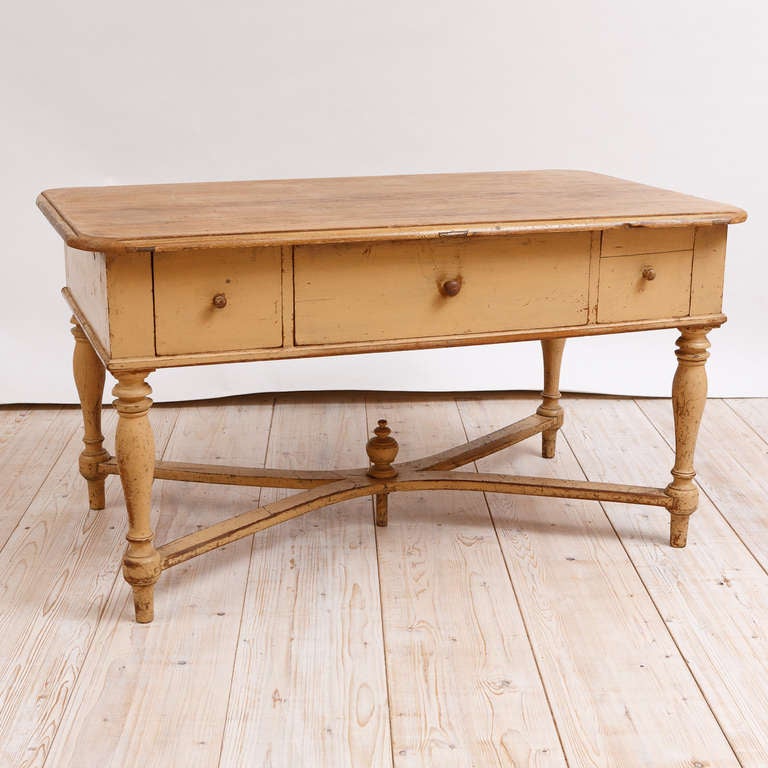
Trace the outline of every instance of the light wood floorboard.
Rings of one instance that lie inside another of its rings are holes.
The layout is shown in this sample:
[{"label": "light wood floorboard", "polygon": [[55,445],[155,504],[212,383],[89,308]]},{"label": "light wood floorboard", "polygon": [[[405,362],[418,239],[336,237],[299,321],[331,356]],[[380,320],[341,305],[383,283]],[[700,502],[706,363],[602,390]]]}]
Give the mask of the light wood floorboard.
[{"label": "light wood floorboard", "polygon": [[[120,573],[125,524],[119,480],[108,477],[106,510],[88,511],[85,484],[77,472],[80,413],[72,408],[0,408],[0,768],[201,766],[276,768],[522,768],[766,768],[768,756],[768,399],[709,402],[696,457],[703,494],[685,550],[669,549],[666,511],[627,505],[453,492],[405,493],[390,497],[390,527],[374,529],[371,499],[354,500],[310,514],[175,567],[159,579],[154,624],[133,624],[130,592]],[[364,446],[376,418],[389,418],[405,460],[448,447],[533,412],[539,399],[530,395],[396,396],[333,393],[236,399],[152,410],[158,453],[166,459],[321,469],[364,464]],[[479,470],[658,485],[666,484],[672,460],[669,401],[569,397],[556,459],[542,460],[539,436],[478,462]],[[152,503],[160,542],[268,501],[287,491],[157,482]],[[116,418],[105,409],[105,431],[111,448]]]},{"label": "light wood floorboard", "polygon": [[[768,573],[768,471],[768,445],[760,433],[762,416],[763,422],[768,422],[768,411],[763,415],[758,404],[730,406],[726,401],[714,400],[706,408],[699,436],[696,466],[698,483],[740,539]],[[638,405],[656,427],[668,444],[674,445],[674,431],[672,415],[666,402],[659,400],[640,400]],[[734,419],[735,413],[745,417]]]},{"label": "light wood floorboard", "polygon": [[33,408],[12,411],[8,409],[0,410],[0,506],[3,512],[0,516],[0,546],[5,544],[71,437],[79,428],[81,421],[79,412],[73,409]]},{"label": "light wood floorboard", "polygon": [[764,441],[768,441],[768,399],[756,398],[748,399],[731,399],[723,401],[733,410],[745,420]]},{"label": "light wood floorboard", "polygon": [[[233,768],[241,766],[317,766],[383,768],[392,765],[375,542],[370,499],[362,498],[313,512],[265,531],[254,538],[221,764]],[[335,400],[319,395],[312,398],[279,397],[275,406],[267,463],[276,468],[319,468],[360,466],[364,463],[366,435],[364,401],[359,395]],[[262,501],[268,503],[289,494],[290,490],[264,489]]]},{"label": "light wood floorboard", "polygon": [[[541,670],[570,765],[633,768],[656,765],[689,765],[738,766],[718,725],[666,629],[638,575],[598,502],[488,494],[489,502]],[[556,458],[544,462],[540,457],[540,439],[528,441],[476,463],[482,471],[530,474],[581,479],[581,470],[567,443],[560,437]],[[470,440],[523,416],[531,404],[518,400],[486,398],[459,402]]]},{"label": "light wood floorboard", "polygon": [[[89,754],[94,766],[159,768],[177,764],[182,754],[185,766],[206,768],[218,762],[250,554],[250,541],[241,540],[162,574],[156,590],[156,619],[150,626],[132,623],[133,607],[129,588],[118,577],[96,639],[99,654],[90,656],[47,765],[80,766],[82,755]],[[164,459],[175,460],[183,456],[198,461],[263,465],[272,411],[272,398],[261,399],[246,405],[201,406],[182,409]],[[155,507],[156,541],[167,541],[258,504],[259,489],[181,483],[157,482],[158,498]]]},{"label": "light wood floorboard", "polygon": [[[0,620],[0,765],[18,768],[42,766],[77,686],[85,659],[97,659],[100,644],[96,643],[96,656],[89,654],[105,615],[105,604],[117,578],[124,545],[119,483],[110,482],[107,489],[107,510],[98,513],[88,509],[87,495],[78,474],[78,458],[82,445],[79,434],[73,434],[0,554],[0,591],[2,598]],[[162,447],[171,430],[175,413],[162,409],[154,421],[158,444]],[[105,413],[106,432],[114,431],[114,412]]]},{"label": "light wood floorboard", "polygon": [[[619,504],[605,504],[606,511],[666,625],[743,766],[768,766],[768,639],[764,629],[768,624],[768,576],[711,501],[703,493],[699,507],[691,520],[687,548],[675,551],[667,545],[668,529],[666,515],[652,508],[645,511]],[[564,430],[588,478],[595,480],[612,480],[619,476],[631,483],[657,483],[673,460],[672,451],[635,402],[628,400],[574,400],[569,410],[570,418]],[[600,444],[604,435],[610,435],[612,449]],[[731,429],[738,430],[739,424],[731,421]]]},{"label": "light wood floorboard", "polygon": [[[392,727],[393,751],[396,767],[531,766],[566,766],[559,740],[483,494],[442,492],[395,494],[390,497],[390,525],[377,531]],[[467,441],[454,397],[411,399],[367,398],[369,430],[379,418],[387,418],[401,442],[400,459],[408,461]]]}]

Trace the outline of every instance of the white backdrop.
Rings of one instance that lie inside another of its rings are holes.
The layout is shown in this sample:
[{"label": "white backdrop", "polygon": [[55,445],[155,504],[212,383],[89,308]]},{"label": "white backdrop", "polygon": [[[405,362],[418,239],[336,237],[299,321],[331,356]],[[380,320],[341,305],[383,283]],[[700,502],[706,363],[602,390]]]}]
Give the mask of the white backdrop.
[{"label": "white backdrop", "polygon": [[[645,0],[641,2],[537,0],[383,0],[379,1],[143,0],[117,4],[96,0],[47,0],[7,7],[0,32],[0,258],[3,294],[0,311],[0,402],[73,402],[67,309],[58,292],[64,280],[62,243],[34,206],[36,194],[47,187],[154,182],[545,168],[588,169],[737,204],[749,210],[750,221],[731,229],[725,296],[730,323],[711,334],[710,392],[714,395],[768,395],[764,329],[766,267],[768,91],[768,4],[751,0]],[[151,380],[158,400],[261,391],[364,388],[414,390],[540,388],[539,345],[526,344],[158,371]],[[674,331],[572,340],[563,365],[564,390],[666,396],[674,365]]]}]

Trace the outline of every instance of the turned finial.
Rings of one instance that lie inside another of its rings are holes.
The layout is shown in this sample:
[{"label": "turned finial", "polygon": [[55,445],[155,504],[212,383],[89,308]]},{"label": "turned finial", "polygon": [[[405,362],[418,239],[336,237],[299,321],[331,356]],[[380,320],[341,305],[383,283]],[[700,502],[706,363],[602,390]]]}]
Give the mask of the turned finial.
[{"label": "turned finial", "polygon": [[391,478],[397,476],[397,470],[391,465],[397,455],[399,448],[397,441],[391,435],[391,431],[385,419],[380,419],[374,431],[375,435],[367,442],[366,449],[371,465],[368,472],[369,476],[380,479]]}]

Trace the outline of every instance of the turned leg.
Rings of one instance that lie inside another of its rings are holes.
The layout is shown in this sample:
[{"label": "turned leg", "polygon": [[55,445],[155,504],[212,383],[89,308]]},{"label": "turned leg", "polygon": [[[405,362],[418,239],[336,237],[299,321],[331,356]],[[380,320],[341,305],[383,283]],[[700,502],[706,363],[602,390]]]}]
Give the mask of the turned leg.
[{"label": "turned leg", "polygon": [[689,516],[696,510],[698,503],[698,489],[694,481],[694,451],[707,393],[707,383],[705,363],[709,355],[707,335],[709,328],[683,328],[676,343],[678,348],[675,352],[679,363],[672,384],[672,403],[674,418],[676,451],[674,467],[671,472],[673,479],[666,489],[666,493],[672,498],[670,533],[670,546],[683,548],[686,544]]},{"label": "turned leg", "polygon": [[542,432],[542,457],[547,458],[553,458],[555,454],[557,432],[563,421],[563,410],[559,403],[561,395],[559,387],[561,364],[565,341],[564,337],[559,339],[547,339],[541,340],[544,368],[544,386],[542,394],[542,402],[536,411],[538,415],[558,418],[557,426]]},{"label": "turned leg", "polygon": [[[398,443],[392,436],[386,420],[378,420],[378,425],[374,431],[375,436],[368,441],[366,449],[371,465],[367,474],[372,478],[381,479],[395,478],[398,474],[396,468],[392,466],[399,449]],[[377,526],[384,527],[388,524],[388,493],[383,493],[375,494],[375,522]]]},{"label": "turned leg", "polygon": [[388,523],[388,494],[375,494],[375,524],[380,527],[386,527]]},{"label": "turned leg", "polygon": [[148,396],[152,390],[144,380],[149,371],[132,371],[116,373],[117,383],[112,391],[116,398],[114,403],[119,415],[116,437],[116,457],[127,509],[129,528],[126,538],[128,543],[123,562],[123,572],[126,581],[132,586],[136,621],[140,623],[152,622],[153,616],[153,590],[161,572],[159,555],[153,544],[154,537],[150,520],[152,487],[155,463],[155,452],[153,435],[148,416],[152,401]]},{"label": "turned leg", "polygon": [[70,320],[73,324],[72,332],[75,342],[73,357],[73,372],[81,406],[84,426],[84,448],[79,459],[80,474],[87,480],[90,508],[96,510],[105,509],[105,475],[98,466],[109,459],[110,455],[103,447],[104,438],[101,429],[101,415],[102,401],[105,379],[105,367],[74,317]]}]

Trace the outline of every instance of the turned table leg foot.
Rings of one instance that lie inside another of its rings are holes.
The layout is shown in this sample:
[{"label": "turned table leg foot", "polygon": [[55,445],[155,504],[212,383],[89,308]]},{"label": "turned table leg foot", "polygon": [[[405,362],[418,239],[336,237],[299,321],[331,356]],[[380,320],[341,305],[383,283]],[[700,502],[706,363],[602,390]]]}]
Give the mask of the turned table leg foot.
[{"label": "turned table leg foot", "polygon": [[697,509],[699,492],[694,480],[694,451],[707,394],[706,360],[709,356],[707,334],[710,328],[683,328],[676,343],[678,348],[675,352],[679,363],[672,384],[672,402],[675,431],[675,463],[671,472],[673,479],[665,491],[672,500],[669,510],[671,515],[670,534],[670,546],[680,548],[686,546],[689,517]]},{"label": "turned table leg foot", "polygon": [[152,390],[145,381],[148,371],[116,373],[118,381],[113,390],[116,399],[114,403],[119,415],[116,437],[116,458],[125,497],[129,528],[126,538],[128,543],[123,562],[123,572],[126,581],[132,586],[136,621],[140,623],[147,623],[153,620],[153,590],[161,572],[160,557],[153,544],[154,534],[151,527],[151,493],[155,464],[155,451],[153,435],[148,416],[152,401],[148,396]]},{"label": "turned table leg foot", "polygon": [[546,339],[541,341],[544,369],[544,385],[542,395],[542,402],[535,412],[539,415],[549,417],[557,417],[559,421],[558,426],[542,432],[542,457],[552,459],[555,455],[557,433],[562,424],[563,410],[559,403],[561,395],[559,388],[560,372],[565,339]]},{"label": "turned table leg foot", "polygon": [[380,527],[386,527],[388,524],[388,494],[383,493],[375,495],[375,524]]},{"label": "turned table leg foot", "polygon": [[670,514],[670,546],[677,548],[682,548],[686,546],[687,540],[688,527],[691,513],[679,514],[672,512]]},{"label": "turned table leg foot", "polygon": [[81,327],[73,317],[71,322],[73,323],[72,334],[75,340],[75,346],[73,356],[73,373],[81,406],[84,428],[83,442],[85,447],[79,458],[79,467],[81,475],[87,480],[90,508],[96,510],[105,509],[105,475],[98,466],[109,459],[110,455],[103,447],[104,437],[101,430],[101,415],[102,401],[105,379],[105,367],[91,345]]}]

